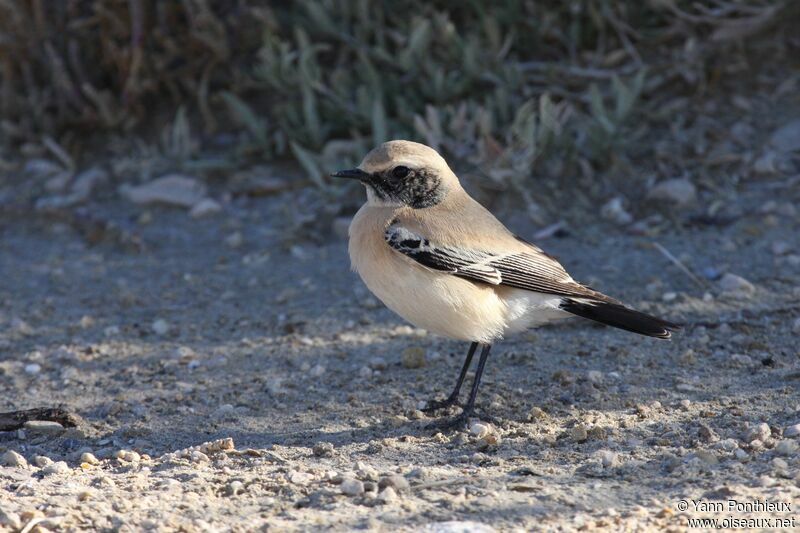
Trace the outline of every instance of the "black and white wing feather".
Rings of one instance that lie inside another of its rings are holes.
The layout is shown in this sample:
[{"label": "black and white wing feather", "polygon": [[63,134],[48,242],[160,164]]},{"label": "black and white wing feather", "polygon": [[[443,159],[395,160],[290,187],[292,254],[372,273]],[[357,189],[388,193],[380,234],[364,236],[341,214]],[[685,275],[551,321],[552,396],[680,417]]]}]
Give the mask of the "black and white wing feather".
[{"label": "black and white wing feather", "polygon": [[606,298],[600,294],[573,281],[560,264],[549,256],[533,247],[527,252],[498,253],[450,246],[443,246],[433,243],[428,239],[398,224],[393,224],[387,229],[385,235],[386,241],[392,248],[431,269],[448,273],[474,281],[498,285],[503,285],[532,291],[565,296]]}]

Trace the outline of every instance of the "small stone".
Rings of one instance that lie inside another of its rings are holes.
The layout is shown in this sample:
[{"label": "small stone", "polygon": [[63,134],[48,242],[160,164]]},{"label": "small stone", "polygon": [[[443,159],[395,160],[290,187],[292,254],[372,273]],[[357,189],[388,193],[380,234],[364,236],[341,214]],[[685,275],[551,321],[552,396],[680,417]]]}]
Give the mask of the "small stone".
[{"label": "small stone", "polygon": [[625,225],[630,224],[633,220],[633,216],[623,208],[623,197],[614,197],[602,206],[600,214],[604,218],[619,225]]},{"label": "small stone", "polygon": [[762,423],[748,429],[745,435],[745,441],[752,444],[756,440],[763,442],[771,437],[771,430],[770,426],[766,423]]},{"label": "small stone", "polygon": [[341,492],[346,495],[351,496],[358,496],[364,494],[365,489],[364,485],[362,481],[351,478],[347,478],[342,481],[340,488]]},{"label": "small stone", "polygon": [[188,208],[195,205],[205,197],[207,187],[192,177],[176,174],[170,174],[156,179],[146,184],[138,186],[123,186],[120,190],[122,196],[134,203],[139,205],[162,204]]},{"label": "small stone", "polygon": [[689,399],[684,399],[680,400],[679,404],[682,410],[688,410],[690,407],[692,403]]},{"label": "small stone", "polygon": [[398,500],[398,496],[396,491],[390,486],[386,486],[378,495],[378,500],[384,503],[390,503],[394,502]]},{"label": "small stone", "polygon": [[326,371],[326,367],[320,364],[317,364],[309,369],[309,372],[308,372],[311,377],[318,378],[324,375]]},{"label": "small stone", "polygon": [[701,461],[706,464],[710,465],[714,465],[718,463],[718,459],[716,455],[712,452],[707,450],[699,450],[693,455]]},{"label": "small stone", "polygon": [[420,347],[408,347],[402,353],[401,358],[402,364],[405,368],[412,369],[424,367],[426,362],[424,349]]},{"label": "small stone", "polygon": [[[796,334],[800,334],[800,317],[799,317],[794,320],[792,327],[792,332]],[[800,427],[800,424],[798,424],[798,427]]]},{"label": "small stone", "polygon": [[121,461],[132,463],[133,462],[138,462],[141,458],[140,454],[134,451],[122,449],[115,452],[114,457]]},{"label": "small stone", "polygon": [[788,456],[796,454],[800,448],[800,444],[796,440],[788,439],[783,439],[778,442],[775,447],[775,452],[781,455]]},{"label": "small stone", "polygon": [[9,450],[3,454],[2,459],[2,463],[4,466],[8,466],[20,468],[27,468],[28,464],[27,460],[20,454],[13,450]]},{"label": "small stone", "polygon": [[26,336],[32,336],[35,332],[34,328],[26,322],[18,317],[13,317],[10,323],[11,330],[21,335]]},{"label": "small stone", "polygon": [[85,463],[91,465],[96,465],[100,464],[100,460],[91,452],[83,452],[80,457],[80,462]]},{"label": "small stone", "polygon": [[319,457],[331,457],[334,455],[335,449],[333,444],[329,442],[319,442],[313,445],[312,451],[314,456]]},{"label": "small stone", "polygon": [[379,489],[383,489],[389,487],[393,488],[398,493],[406,492],[410,490],[410,485],[406,478],[401,475],[396,474],[382,477],[378,484]]},{"label": "small stone", "polygon": [[39,373],[40,373],[42,368],[40,364],[36,363],[30,363],[24,366],[24,372],[30,375],[35,375]]},{"label": "small stone", "polygon": [[537,406],[535,406],[530,409],[528,416],[528,420],[545,420],[549,418],[549,416],[544,410]]},{"label": "small stone", "polygon": [[715,431],[705,424],[701,424],[698,433],[699,438],[704,442],[709,443],[713,443],[719,441],[720,439],[719,435]]},{"label": "small stone", "polygon": [[170,325],[164,319],[158,319],[153,322],[151,327],[154,333],[161,336],[166,335],[170,330]]},{"label": "small stone", "polygon": [[207,463],[211,461],[208,455],[198,450],[193,450],[189,455],[190,460],[195,463]]},{"label": "small stone", "polygon": [[587,377],[588,381],[595,384],[599,384],[603,382],[603,372],[595,370],[591,370],[587,372]]},{"label": "small stone", "polygon": [[47,466],[53,464],[53,460],[46,456],[39,455],[34,457],[34,464],[38,467],[42,468]]},{"label": "small stone", "polygon": [[231,496],[235,496],[243,492],[244,492],[245,488],[244,483],[239,480],[232,480],[228,485],[226,489],[227,494]]},{"label": "small stone", "polygon": [[416,530],[422,533],[497,533],[496,529],[486,524],[474,521],[444,521],[425,524]]},{"label": "small stone", "polygon": [[50,464],[42,468],[42,474],[47,475],[68,473],[71,470],[65,461],[58,461]]},{"label": "small stone", "polygon": [[789,465],[788,464],[784,459],[780,458],[773,458],[772,463],[777,469],[784,470],[788,469]]},{"label": "small stone", "polygon": [[288,478],[291,483],[297,485],[307,485],[313,481],[314,477],[312,474],[304,472],[290,471],[288,474]]},{"label": "small stone", "polygon": [[739,448],[739,444],[735,439],[729,438],[730,439],[719,440],[714,446],[715,449],[731,452],[736,450]]},{"label": "small stone", "polygon": [[755,286],[743,277],[730,273],[726,273],[718,282],[719,287],[723,292],[727,293],[743,295],[748,295],[755,292]]},{"label": "small stone", "polygon": [[94,318],[88,315],[83,315],[85,316],[82,316],[79,322],[79,327],[83,329],[87,329],[91,327],[95,324],[95,322]]},{"label": "small stone", "polygon": [[191,217],[196,219],[209,217],[217,214],[222,211],[222,206],[215,200],[208,198],[204,198],[192,206],[192,207],[189,213]]},{"label": "small stone", "polygon": [[792,425],[786,428],[783,433],[784,437],[790,437],[792,438],[800,436],[800,423]]},{"label": "small stone", "polygon": [[742,462],[749,461],[750,457],[750,455],[744,450],[740,448],[737,448],[734,452],[734,457],[738,460]]},{"label": "small stone", "polygon": [[4,526],[13,531],[22,531],[23,526],[22,522],[18,514],[4,509],[0,508],[0,526]]},{"label": "small stone", "polygon": [[685,178],[676,178],[663,181],[654,186],[647,194],[648,199],[655,200],[661,200],[673,203],[680,207],[684,207],[693,203],[696,199],[696,188],[692,182]]},{"label": "small stone", "polygon": [[367,366],[362,366],[364,367],[359,368],[358,373],[359,377],[364,378],[368,378],[372,377],[374,371]]},{"label": "small stone", "polygon": [[608,450],[600,450],[596,453],[600,459],[601,463],[604,468],[611,468],[617,465],[618,461],[618,457],[616,453],[612,451]]},{"label": "small stone", "polygon": [[581,425],[577,425],[569,430],[569,435],[572,440],[576,442],[583,442],[587,440],[588,436],[588,432],[585,426]]},{"label": "small stone", "polygon": [[489,433],[491,430],[490,426],[481,422],[475,422],[471,424],[469,430],[471,435],[478,438],[481,438]]},{"label": "small stone", "polygon": [[31,420],[24,423],[24,429],[32,433],[39,434],[53,435],[62,433],[64,431],[64,427],[60,423],[53,421],[35,420]]}]

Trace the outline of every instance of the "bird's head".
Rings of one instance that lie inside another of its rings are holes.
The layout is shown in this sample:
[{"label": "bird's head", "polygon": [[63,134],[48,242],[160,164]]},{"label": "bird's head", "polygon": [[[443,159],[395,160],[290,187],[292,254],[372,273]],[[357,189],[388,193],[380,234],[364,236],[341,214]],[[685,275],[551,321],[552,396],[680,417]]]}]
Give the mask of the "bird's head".
[{"label": "bird's head", "polygon": [[441,156],[434,149],[419,143],[401,140],[392,140],[384,143],[369,152],[357,168],[333,173],[332,177],[357,179],[365,185],[367,190],[368,203],[377,206],[402,207],[407,206],[416,209],[432,207],[442,202],[449,192],[461,188],[458,179]]}]

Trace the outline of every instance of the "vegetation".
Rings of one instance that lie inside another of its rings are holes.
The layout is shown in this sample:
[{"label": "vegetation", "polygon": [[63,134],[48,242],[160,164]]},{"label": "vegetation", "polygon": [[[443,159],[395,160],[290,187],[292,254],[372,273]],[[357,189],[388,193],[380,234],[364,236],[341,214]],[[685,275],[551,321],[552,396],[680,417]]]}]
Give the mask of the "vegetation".
[{"label": "vegetation", "polygon": [[[589,175],[633,155],[631,140],[646,135],[639,119],[660,120],[658,112],[674,96],[699,96],[720,86],[731,71],[732,55],[785,52],[785,36],[798,26],[797,7],[792,3],[763,0],[694,2],[674,0],[625,1],[607,0],[485,2],[330,0],[264,3],[253,0],[63,0],[0,0],[0,107],[5,157],[21,146],[39,143],[78,159],[87,148],[129,153],[130,138],[140,138],[138,157],[164,158],[177,164],[223,165],[248,159],[296,158],[313,180],[323,185],[323,169],[360,158],[372,145],[393,137],[422,140],[503,185],[535,175]],[[770,38],[755,38],[770,29]]]}]

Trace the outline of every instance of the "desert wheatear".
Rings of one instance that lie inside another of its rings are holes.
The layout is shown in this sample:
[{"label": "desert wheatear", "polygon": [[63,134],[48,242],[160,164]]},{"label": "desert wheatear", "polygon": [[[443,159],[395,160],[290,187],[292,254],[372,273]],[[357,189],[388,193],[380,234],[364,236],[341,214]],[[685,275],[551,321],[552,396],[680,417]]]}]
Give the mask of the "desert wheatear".
[{"label": "desert wheatear", "polygon": [[481,344],[482,349],[468,400],[454,424],[465,422],[472,413],[480,381],[492,344],[507,333],[516,332],[574,315],[643,335],[666,339],[678,325],[634,310],[611,298],[575,281],[556,260],[534,245],[514,235],[487,210],[466,193],[444,159],[433,148],[414,142],[395,140],[383,144],[371,151],[357,168],[333,173],[333,177],[357,179],[366,186],[367,201],[356,214],[349,229],[349,252],[353,268],[372,292],[389,308],[414,325],[440,335],[472,343],[455,387],[447,400],[430,402],[428,411],[454,405],[476,349]]}]

